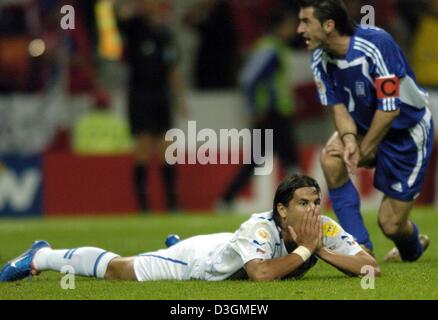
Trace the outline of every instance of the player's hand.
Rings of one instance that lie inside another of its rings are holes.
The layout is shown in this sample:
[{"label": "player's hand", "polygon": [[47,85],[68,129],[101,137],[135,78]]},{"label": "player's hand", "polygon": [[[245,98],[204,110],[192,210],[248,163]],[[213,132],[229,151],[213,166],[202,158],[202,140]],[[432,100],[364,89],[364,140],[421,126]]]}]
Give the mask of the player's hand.
[{"label": "player's hand", "polygon": [[300,227],[300,231],[297,235],[296,242],[299,246],[303,246],[310,250],[312,253],[319,249],[322,245],[322,221],[321,217],[318,213],[318,206],[309,206],[305,213]]},{"label": "player's hand", "polygon": [[349,174],[351,175],[355,175],[359,164],[360,156],[360,150],[356,141],[351,139],[343,143],[345,144],[344,151],[343,159],[344,161]]}]

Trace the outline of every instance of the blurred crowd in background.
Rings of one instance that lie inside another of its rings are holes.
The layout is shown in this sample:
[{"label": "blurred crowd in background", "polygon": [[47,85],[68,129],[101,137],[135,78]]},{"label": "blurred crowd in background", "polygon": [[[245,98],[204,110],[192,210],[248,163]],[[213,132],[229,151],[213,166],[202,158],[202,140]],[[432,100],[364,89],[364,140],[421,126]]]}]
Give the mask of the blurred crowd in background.
[{"label": "blurred crowd in background", "polygon": [[[236,103],[229,121],[216,118],[213,109],[221,116],[220,107],[227,113],[228,102],[240,95],[242,70],[257,42],[269,31],[272,15],[277,8],[287,8],[299,14],[294,0],[14,0],[1,0],[0,5],[0,153],[37,153],[64,150],[69,150],[78,154],[109,154],[128,153],[134,149],[128,119],[128,89],[136,58],[129,50],[129,43],[123,35],[121,23],[124,19],[143,14],[152,15],[158,24],[168,27],[175,45],[174,58],[181,75],[180,93],[183,97],[179,114],[174,114],[174,126],[179,126],[176,118],[198,120],[207,126],[212,122],[219,127],[229,128],[248,124],[244,103]],[[432,92],[432,98],[437,100],[438,74],[438,0],[345,0],[351,14],[359,23],[368,11],[360,12],[363,6],[370,5],[375,9],[375,25],[384,28],[394,36],[404,50],[417,75],[419,82]],[[288,43],[299,61],[293,75],[294,83],[290,89],[297,91],[296,120],[300,125],[318,118],[317,126],[297,133],[299,144],[324,142],[327,136],[324,126],[330,129],[331,121],[321,106],[315,106],[315,92],[310,73],[309,59],[299,35],[295,34]],[[68,12],[60,13],[64,6],[74,7],[74,29],[62,29],[61,22]],[[245,119],[236,125],[235,118]]]},{"label": "blurred crowd in background", "polygon": [[[96,4],[106,0],[67,0],[2,0],[0,4],[0,95],[5,96],[17,93],[46,93],[62,81],[66,95],[89,94],[97,106],[112,105],[111,92],[116,86],[122,88],[127,83],[120,74],[129,57],[99,50],[101,43],[115,41],[114,47],[124,43],[117,43],[116,34],[106,34],[101,19],[112,19],[99,14]],[[159,3],[161,23],[166,24],[174,31],[181,54],[182,67],[187,85],[194,90],[226,90],[238,88],[239,71],[252,47],[267,30],[270,15],[277,6],[282,5],[297,9],[292,0],[152,0]],[[437,1],[391,0],[370,1],[356,0],[346,0],[347,5],[353,17],[359,22],[365,14],[360,12],[363,5],[371,5],[375,8],[376,25],[385,28],[396,38],[416,68],[421,82],[426,86],[438,86],[438,70],[432,72],[437,63],[435,43],[437,8]],[[60,26],[62,15],[60,11],[63,5],[71,5],[75,10],[75,29],[63,30]],[[118,1],[133,4],[139,10],[147,10],[148,1],[136,0]],[[196,37],[196,47],[190,51],[184,42],[190,34]],[[302,42],[297,35],[289,44],[299,51],[302,47]],[[121,63],[120,68],[107,64],[108,61]],[[427,75],[421,75],[423,69],[427,69]],[[425,47],[432,47],[428,52]],[[4,151],[8,146],[1,146]]]}]

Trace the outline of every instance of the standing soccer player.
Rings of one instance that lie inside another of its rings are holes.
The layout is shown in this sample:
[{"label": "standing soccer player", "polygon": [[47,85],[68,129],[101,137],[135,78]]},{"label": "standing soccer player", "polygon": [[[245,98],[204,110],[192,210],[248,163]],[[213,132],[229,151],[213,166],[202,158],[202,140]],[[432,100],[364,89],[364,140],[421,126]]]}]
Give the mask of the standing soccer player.
[{"label": "standing soccer player", "polygon": [[298,30],[305,40],[308,49],[313,51],[312,68],[318,89],[321,105],[332,107],[337,131],[329,140],[321,155],[321,162],[327,183],[334,210],[343,228],[357,238],[358,242],[372,250],[372,243],[361,216],[359,194],[349,178],[360,167],[375,168],[374,186],[384,193],[378,216],[379,225],[384,234],[395,243],[396,247],[386,256],[384,260],[416,261],[429,245],[429,237],[419,234],[417,225],[409,220],[409,215],[420,192],[432,150],[434,130],[426,93],[417,85],[415,76],[399,46],[387,32],[376,27],[358,26],[349,16],[342,0],[301,0],[300,5],[300,24]]},{"label": "standing soccer player", "polygon": [[178,211],[176,180],[176,167],[165,163],[165,151],[169,144],[164,139],[166,131],[172,127],[172,112],[177,110],[180,114],[185,114],[184,83],[178,65],[178,50],[172,33],[165,19],[163,8],[164,1],[154,0],[136,0],[134,1],[116,1],[115,7],[119,20],[119,28],[125,42],[127,63],[129,68],[128,103],[129,122],[134,140],[134,157],[135,161],[132,171],[133,185],[139,209],[143,212],[150,210],[149,201],[149,191],[146,187],[150,170],[150,162],[155,152],[159,154],[161,163],[161,175],[164,181],[168,211]]}]

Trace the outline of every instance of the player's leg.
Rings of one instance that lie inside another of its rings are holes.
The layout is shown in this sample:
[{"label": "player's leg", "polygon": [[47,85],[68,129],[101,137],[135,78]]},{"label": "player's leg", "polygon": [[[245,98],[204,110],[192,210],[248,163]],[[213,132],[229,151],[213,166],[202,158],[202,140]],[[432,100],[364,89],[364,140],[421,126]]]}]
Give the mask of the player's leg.
[{"label": "player's leg", "polygon": [[168,147],[172,142],[165,141],[164,135],[157,137],[156,141],[158,152],[160,156],[161,168],[161,175],[164,182],[166,197],[167,204],[168,210],[173,211],[178,211],[177,186],[177,169],[176,165],[172,165],[168,164],[165,158],[165,154]]},{"label": "player's leg", "polygon": [[420,236],[417,225],[409,220],[409,215],[414,205],[415,201],[402,201],[385,196],[382,201],[379,211],[379,215],[378,219],[379,225],[385,236],[394,241],[397,249],[396,250],[392,250],[385,260],[392,260],[413,261],[417,260],[422,254],[427,247],[429,243],[427,236]]},{"label": "player's leg", "polygon": [[143,132],[135,135],[134,140],[134,159],[133,176],[134,188],[138,206],[141,211],[145,213],[148,209],[148,206],[146,185],[148,176],[149,168],[149,163],[153,150],[154,143],[154,139],[152,135]]},{"label": "player's leg", "polygon": [[252,164],[247,164],[243,165],[231,182],[227,187],[221,198],[221,202],[219,206],[218,210],[229,210],[231,204],[236,197],[239,193],[249,182],[254,172],[254,168],[256,167],[255,163],[250,163]]},{"label": "player's leg", "polygon": [[329,195],[336,215],[342,227],[349,233],[353,235],[360,244],[365,245],[368,249],[372,250],[372,245],[368,231],[365,226],[360,210],[360,199],[358,191],[350,179],[343,160],[343,144],[336,131],[329,140],[321,153],[321,164],[328,187],[329,191]]},{"label": "player's leg", "polygon": [[0,281],[14,281],[22,279],[30,275],[34,275],[47,270],[62,272],[66,266],[73,268],[74,274],[82,276],[95,277],[100,279],[104,279],[108,266],[113,259],[119,258],[119,255],[104,250],[99,248],[91,247],[86,247],[56,250],[51,248],[49,244],[45,241],[36,241],[29,250],[18,257],[5,264],[0,273]]},{"label": "player's leg", "polygon": [[[222,194],[221,199],[217,206],[219,210],[229,211],[230,206],[236,197],[243,188],[248,185],[250,181],[254,174],[254,169],[256,168],[256,164],[251,156],[252,160],[250,164],[244,164]],[[260,150],[260,155],[265,157],[265,129],[272,128],[268,126],[267,120],[264,118],[256,123],[255,129],[260,129],[262,133],[260,141],[255,140],[253,143],[261,143],[261,145],[253,146]],[[275,131],[274,134],[275,137]]]},{"label": "player's leg", "polygon": [[104,250],[99,248],[91,247],[79,247],[81,248],[54,250],[56,249],[46,248],[42,249],[37,252],[34,257],[32,263],[33,270],[40,272],[49,270],[54,271],[62,271],[65,266],[69,266],[73,268],[75,275],[93,277],[100,279],[104,279],[107,268],[110,262],[114,259],[119,258],[119,255]]},{"label": "player's leg", "polygon": [[432,150],[434,133],[434,128],[431,118],[430,111],[426,110],[423,120],[408,131],[399,132],[388,134],[385,140],[379,145],[374,182],[375,187],[385,194],[379,212],[379,224],[384,234],[395,242],[396,248],[390,251],[384,260],[394,260],[413,261],[417,260],[428,246],[429,241],[426,235],[420,235],[416,224],[409,220],[409,215],[414,205],[415,200],[420,194]]},{"label": "player's leg", "polygon": [[122,258],[124,257],[117,257],[110,261],[107,267],[104,277],[105,280],[110,280],[133,281],[137,281],[137,279],[134,268],[134,262],[137,257]]},{"label": "player's leg", "polygon": [[144,253],[135,257],[133,261],[133,268],[137,281],[180,280],[186,280],[193,279],[194,258],[199,250],[202,246],[204,242],[196,241],[197,236],[188,239],[180,241],[177,240],[173,245],[166,243],[166,245],[171,245],[166,249],[162,249],[157,251]]},{"label": "player's leg", "polygon": [[154,102],[144,91],[137,88],[130,88],[129,92],[128,111],[130,127],[134,142],[133,157],[134,155],[134,163],[132,169],[132,180],[138,207],[142,212],[146,212],[148,210],[148,206],[146,184],[148,178],[149,166],[149,162],[153,151],[154,141],[151,131],[154,125]]},{"label": "player's leg", "polygon": [[285,117],[280,115],[276,115],[273,121],[274,123],[274,143],[273,147],[274,153],[278,154],[278,156],[284,167],[288,175],[300,173],[299,150],[296,141],[296,134],[292,120],[290,117]]},{"label": "player's leg", "polygon": [[177,175],[176,165],[169,165],[165,158],[165,154],[168,147],[172,142],[166,141],[165,136],[166,133],[172,126],[171,107],[169,99],[162,97],[164,98],[157,102],[157,108],[155,112],[155,122],[154,131],[156,138],[156,150],[160,158],[161,167],[160,169],[165,188],[165,192],[168,210],[175,212],[178,210],[177,183]]}]

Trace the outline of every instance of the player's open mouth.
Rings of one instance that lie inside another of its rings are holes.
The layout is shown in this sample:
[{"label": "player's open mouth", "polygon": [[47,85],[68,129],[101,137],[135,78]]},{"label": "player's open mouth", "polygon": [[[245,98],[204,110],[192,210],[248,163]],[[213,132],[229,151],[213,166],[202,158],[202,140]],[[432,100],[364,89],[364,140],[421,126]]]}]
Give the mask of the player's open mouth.
[{"label": "player's open mouth", "polygon": [[305,42],[305,43],[308,47],[310,44],[310,38],[304,37],[303,35],[303,38]]}]

